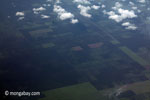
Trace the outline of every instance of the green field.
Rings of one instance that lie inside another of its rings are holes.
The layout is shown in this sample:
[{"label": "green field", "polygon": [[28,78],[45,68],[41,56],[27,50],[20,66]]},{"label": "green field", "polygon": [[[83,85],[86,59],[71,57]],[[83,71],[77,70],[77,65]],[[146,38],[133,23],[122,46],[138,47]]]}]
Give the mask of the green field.
[{"label": "green field", "polygon": [[137,94],[145,93],[150,92],[150,81],[148,80],[149,81],[138,82],[131,84],[128,85],[126,89],[127,90],[131,90],[135,92]]},{"label": "green field", "polygon": [[150,65],[149,63],[140,57],[135,53],[128,48],[124,46],[120,47],[119,47],[122,51],[135,61],[144,67],[148,65]]},{"label": "green field", "polygon": [[32,37],[36,38],[41,37],[47,37],[47,33],[50,32],[52,32],[52,29],[50,28],[44,28],[46,29],[42,29],[31,31],[29,33]]},{"label": "green field", "polygon": [[64,88],[59,88],[52,90],[45,91],[42,93],[46,96],[45,97],[38,100],[107,100],[104,96],[100,95],[99,91],[97,91],[97,89],[92,85],[88,82],[86,82],[84,83],[78,84],[70,86],[62,87]]},{"label": "green field", "polygon": [[121,43],[117,40],[112,40],[111,43],[115,45],[118,44],[119,44]]},{"label": "green field", "polygon": [[42,47],[45,48],[50,48],[55,46],[55,44],[50,42],[48,43],[42,44]]},{"label": "green field", "polygon": [[30,29],[39,28],[43,26],[43,24],[39,24],[27,22],[27,24],[25,25],[23,25],[21,29],[27,30]]}]

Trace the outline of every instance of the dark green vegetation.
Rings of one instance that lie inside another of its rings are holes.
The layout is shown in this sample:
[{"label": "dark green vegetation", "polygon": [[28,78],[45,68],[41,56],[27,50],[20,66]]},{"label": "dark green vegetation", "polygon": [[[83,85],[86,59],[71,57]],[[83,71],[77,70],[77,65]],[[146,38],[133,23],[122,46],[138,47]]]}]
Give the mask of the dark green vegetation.
[{"label": "dark green vegetation", "polygon": [[[34,97],[29,99],[44,100],[149,100],[150,96],[149,95],[150,90],[149,85],[150,74],[150,70],[145,68],[150,67],[148,60],[142,56],[144,51],[148,52],[149,48],[149,42],[147,39],[145,43],[145,35],[138,31],[129,31],[124,29],[119,25],[113,21],[109,20],[100,12],[93,11],[94,15],[91,19],[86,18],[80,15],[78,10],[76,9],[76,5],[72,5],[71,0],[63,0],[62,6],[66,5],[66,11],[72,11],[76,15],[80,22],[76,24],[70,24],[68,20],[62,21],[57,19],[57,15],[52,11],[52,6],[48,8],[50,11],[45,13],[51,15],[50,19],[41,19],[31,13],[31,8],[41,6],[42,0],[30,1],[16,1],[18,6],[17,6],[16,10],[12,10],[12,17],[17,10],[21,8],[20,3],[24,3],[25,12],[29,14],[25,19],[21,21],[17,21],[16,17],[13,17],[10,19],[7,18],[8,14],[0,11],[0,21],[0,35],[1,33],[0,42],[0,86],[2,94],[6,89],[16,91],[41,91],[42,95],[41,97]],[[116,95],[124,85],[128,86],[123,88],[122,96],[116,96]],[[27,99],[25,96],[25,98],[9,97],[12,99]],[[12,5],[6,0],[6,1],[2,0],[5,4]],[[7,7],[4,8],[9,10],[8,11],[12,8]],[[99,42],[101,45],[97,46]],[[3,98],[7,98],[4,95]],[[145,49],[140,49],[144,47]],[[28,8],[26,7],[28,4]],[[90,45],[95,44],[97,45]]]}]

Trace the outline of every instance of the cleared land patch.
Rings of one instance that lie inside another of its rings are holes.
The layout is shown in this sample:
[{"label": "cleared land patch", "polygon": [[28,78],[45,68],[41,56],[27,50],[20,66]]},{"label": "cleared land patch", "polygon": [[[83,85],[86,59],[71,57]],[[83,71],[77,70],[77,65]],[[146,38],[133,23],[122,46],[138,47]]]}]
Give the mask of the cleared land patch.
[{"label": "cleared land patch", "polygon": [[135,61],[144,67],[148,65],[150,65],[149,62],[146,61],[142,58],[138,56],[138,55],[128,48],[124,46],[120,47],[119,47],[122,51]]},{"label": "cleared land patch", "polygon": [[150,81],[148,80],[149,81],[138,82],[131,84],[127,85],[126,90],[131,90],[135,92],[137,94],[145,93],[150,92]]},{"label": "cleared land patch", "polygon": [[32,37],[36,38],[41,37],[47,37],[47,33],[50,32],[51,32],[53,31],[49,28],[45,28],[47,29],[41,29],[33,31],[30,31],[29,33]]},{"label": "cleared land patch", "polygon": [[89,49],[90,48],[98,48],[102,46],[104,44],[101,42],[97,43],[88,44]]},{"label": "cleared land patch", "polygon": [[115,45],[119,44],[121,43],[117,40],[112,39],[114,40],[110,41],[111,43]]},{"label": "cleared land patch", "polygon": [[89,83],[90,82],[86,82],[84,83],[74,85],[61,88],[57,88],[57,89],[45,91],[43,93],[45,96],[45,98],[38,99],[41,100],[107,100],[104,96],[100,95],[96,88]]},{"label": "cleared land patch", "polygon": [[42,47],[45,48],[50,48],[55,46],[55,44],[50,42],[48,43],[42,44]]},{"label": "cleared land patch", "polygon": [[76,51],[80,51],[84,49],[80,46],[76,46],[71,48],[73,49],[71,50]]}]

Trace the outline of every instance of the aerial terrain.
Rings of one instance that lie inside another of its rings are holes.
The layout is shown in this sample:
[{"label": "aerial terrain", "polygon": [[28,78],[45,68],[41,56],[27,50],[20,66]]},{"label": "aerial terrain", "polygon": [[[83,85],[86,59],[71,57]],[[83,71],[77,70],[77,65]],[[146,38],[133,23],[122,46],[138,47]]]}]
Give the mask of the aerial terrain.
[{"label": "aerial terrain", "polygon": [[[0,95],[3,100],[150,100],[150,0],[0,0]],[[6,94],[6,91],[13,92],[29,91],[30,92],[40,92],[40,94],[30,96],[24,95],[20,96],[16,95]]]}]

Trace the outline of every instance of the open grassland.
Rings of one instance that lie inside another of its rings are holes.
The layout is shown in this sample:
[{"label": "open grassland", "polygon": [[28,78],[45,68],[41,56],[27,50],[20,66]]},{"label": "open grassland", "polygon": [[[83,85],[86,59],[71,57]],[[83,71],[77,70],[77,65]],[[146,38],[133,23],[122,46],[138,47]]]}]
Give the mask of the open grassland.
[{"label": "open grassland", "polygon": [[29,33],[32,37],[36,38],[41,37],[45,37],[43,36],[47,37],[47,33],[50,32],[51,32],[53,31],[49,28],[44,28],[46,29],[41,29],[33,31],[30,31]]},{"label": "open grassland", "polygon": [[119,44],[121,43],[117,40],[114,40],[110,41],[112,44],[117,45],[115,44]]},{"label": "open grassland", "polygon": [[45,91],[42,93],[46,96],[45,97],[38,100],[109,100],[104,97],[105,96],[100,95],[96,88],[92,86],[89,82],[85,82],[85,83],[78,84],[70,86],[62,87],[64,88],[59,88],[52,90]]},{"label": "open grassland", "polygon": [[39,28],[43,26],[42,24],[30,23],[28,21],[27,25],[23,25],[23,28],[20,29],[29,30],[30,29]]},{"label": "open grassland", "polygon": [[149,63],[140,57],[135,53],[128,48],[124,46],[120,47],[119,47],[122,51],[135,61],[144,67],[148,65],[150,65]]},{"label": "open grassland", "polygon": [[42,47],[45,48],[50,48],[55,46],[55,44],[51,42],[43,44],[42,43]]},{"label": "open grassland", "polygon": [[148,80],[149,81],[138,82],[127,85],[126,90],[131,90],[135,92],[137,94],[145,93],[150,92],[150,81]]}]

